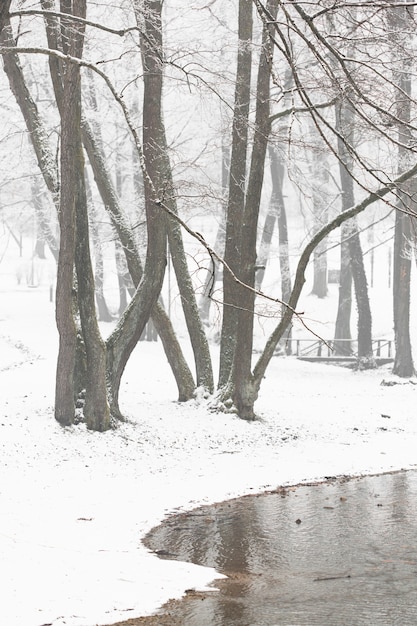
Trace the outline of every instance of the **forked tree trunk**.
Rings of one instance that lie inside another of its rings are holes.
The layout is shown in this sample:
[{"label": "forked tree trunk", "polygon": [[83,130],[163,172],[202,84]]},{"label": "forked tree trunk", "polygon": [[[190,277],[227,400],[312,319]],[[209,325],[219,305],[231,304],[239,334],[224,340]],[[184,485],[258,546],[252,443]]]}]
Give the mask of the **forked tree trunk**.
[{"label": "forked tree trunk", "polygon": [[143,99],[143,146],[146,175],[144,181],[146,218],[147,222],[147,252],[143,275],[136,292],[123,315],[117,327],[107,342],[107,365],[111,407],[114,415],[122,417],[119,406],[119,393],[121,377],[130,355],[140,338],[161,291],[167,262],[167,217],[158,204],[163,187],[163,168],[164,158],[162,144],[163,129],[162,122],[162,78],[161,65],[162,47],[161,0],[145,0],[143,30],[141,38],[141,47],[143,66],[144,92]]},{"label": "forked tree trunk", "polygon": [[[72,261],[76,263],[78,292],[78,309],[80,314],[81,328],[86,354],[85,366],[82,367],[82,372],[85,376],[85,396],[84,413],[89,429],[102,431],[110,428],[110,415],[107,400],[106,363],[106,349],[98,328],[95,305],[95,290],[89,243],[89,231],[81,134],[81,93],[79,67],[75,64],[67,63],[68,69],[61,63],[50,62],[50,67],[57,104],[63,121],[69,116],[66,85],[67,72],[78,70],[77,103],[71,102],[71,110],[76,119],[71,138],[74,163],[74,170],[71,182],[75,194],[76,220],[76,256]],[[59,23],[48,23],[48,38],[50,45],[58,47],[63,53],[78,57],[82,55],[85,27],[83,23],[61,18]],[[62,0],[60,7],[62,12],[85,18],[85,0],[70,2]],[[74,357],[73,369],[78,367],[80,360]],[[61,167],[61,195],[62,193],[62,178],[65,174]],[[73,381],[73,395],[75,390]],[[47,0],[46,5],[51,6]]]},{"label": "forked tree trunk", "polygon": [[[139,285],[143,275],[143,270],[135,239],[119,203],[117,195],[112,182],[111,175],[107,167],[104,155],[97,142],[91,128],[84,119],[82,123],[83,142],[93,171],[96,184],[105,207],[109,214],[114,228],[120,240],[121,246],[126,259],[127,266],[135,288]],[[192,399],[195,389],[195,384],[190,370],[186,362],[174,330],[168,316],[160,303],[156,302],[152,310],[152,318],[163,345],[169,363],[177,384],[180,402]],[[110,335],[107,343],[113,340]],[[119,337],[120,342],[124,337]]]},{"label": "forked tree trunk", "polygon": [[[237,332],[232,372],[230,378],[233,401],[239,416],[244,419],[254,419],[254,405],[257,395],[252,373],[253,327],[254,323],[256,250],[258,222],[266,154],[270,129],[270,75],[273,50],[270,39],[272,26],[263,26],[262,47],[259,61],[257,82],[255,124],[249,178],[241,228],[240,277],[244,284],[250,287],[237,286]],[[268,0],[267,11],[275,20],[278,4],[277,0]]]},{"label": "forked tree trunk", "polygon": [[[146,0],[143,4],[143,13],[140,17],[137,11],[139,28],[143,23],[147,32],[146,38],[141,37],[141,46],[143,62],[145,67],[145,87],[146,85],[146,64],[150,63],[151,53],[155,57],[152,63],[152,70],[153,80],[160,80],[161,90],[159,94],[154,94],[154,99],[152,105],[154,111],[159,110],[158,118],[155,122],[153,137],[146,137],[144,132],[144,150],[150,152],[150,148],[153,144],[157,149],[152,157],[155,164],[154,169],[154,175],[150,176],[153,182],[156,194],[170,209],[173,213],[177,214],[177,209],[174,186],[162,111],[162,101],[157,101],[157,97],[162,98],[163,66],[160,60],[163,56],[161,13],[162,9],[162,2],[158,0]],[[169,247],[180,295],[186,324],[193,350],[196,372],[197,385],[206,388],[209,392],[213,392],[214,384],[211,360],[209,348],[203,325],[200,317],[194,289],[188,267],[183,241],[181,227],[176,219],[168,218],[167,222]],[[145,163],[149,175],[149,168],[151,164],[148,159]],[[146,123],[144,119],[144,131],[146,130]],[[145,191],[147,182],[145,175]]]},{"label": "forked tree trunk", "polygon": [[[86,120],[82,118],[81,125],[83,142],[92,168],[97,187],[105,207],[109,214],[113,225],[120,239],[133,283],[137,288],[141,280],[143,271],[135,240],[121,208],[112,181],[110,173],[107,167],[103,151],[96,139],[92,130]],[[152,309],[152,315],[159,335],[178,387],[179,401],[186,401],[193,397],[195,385],[191,372],[186,362],[179,343],[169,318],[161,305],[157,302]],[[57,18],[49,14],[45,14],[45,21],[49,47],[53,49],[59,49],[60,43],[60,30]],[[62,102],[62,89],[59,62],[55,57],[49,57],[51,76],[58,102]],[[43,156],[41,152],[38,158],[42,173],[48,184],[50,172],[54,171],[54,158],[48,159],[49,153]],[[35,136],[46,137],[40,117],[34,115],[35,121],[33,128],[40,131]],[[42,10],[53,11],[55,7],[53,0],[41,0]],[[19,103],[26,118],[25,104],[31,101],[27,98],[23,98]],[[119,336],[119,340],[123,342],[123,337]],[[47,186],[52,190],[52,185]]]}]

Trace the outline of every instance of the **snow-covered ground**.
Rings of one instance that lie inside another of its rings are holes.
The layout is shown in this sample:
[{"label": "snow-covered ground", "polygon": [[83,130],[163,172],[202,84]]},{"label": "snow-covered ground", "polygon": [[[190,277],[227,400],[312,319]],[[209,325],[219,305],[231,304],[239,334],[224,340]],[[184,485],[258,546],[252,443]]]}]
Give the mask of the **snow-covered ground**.
[{"label": "snow-covered ground", "polygon": [[211,569],[159,559],[141,546],[141,537],[168,514],[235,496],[332,475],[355,475],[416,466],[417,460],[417,387],[410,381],[391,386],[380,385],[383,379],[391,379],[389,366],[361,373],[330,365],[305,363],[291,358],[275,358],[269,369],[257,405],[260,420],[249,424],[233,416],[212,412],[204,398],[183,404],[176,403],[176,387],[159,343],[140,343],[123,377],[121,404],[128,419],[117,430],[101,434],[87,431],[83,425],[62,429],[53,418],[54,377],[57,341],[53,309],[47,284],[33,289],[5,281],[0,286],[0,374],[1,396],[0,438],[0,555],[1,623],[10,626],[94,626],[151,613],[168,599],[181,596],[187,588],[203,588],[217,576]]}]

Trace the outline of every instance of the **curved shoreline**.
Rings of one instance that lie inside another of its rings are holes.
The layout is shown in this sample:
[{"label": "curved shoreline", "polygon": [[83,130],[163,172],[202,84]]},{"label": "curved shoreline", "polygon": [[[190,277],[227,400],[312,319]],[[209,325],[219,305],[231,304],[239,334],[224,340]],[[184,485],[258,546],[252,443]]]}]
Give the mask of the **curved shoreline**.
[{"label": "curved shoreline", "polygon": [[[231,506],[246,499],[252,499],[275,494],[283,496],[300,488],[307,487],[314,487],[327,484],[332,485],[345,483],[366,478],[380,477],[399,474],[416,470],[417,463],[415,467],[395,469],[377,473],[359,473],[355,475],[345,475],[331,476],[315,481],[306,480],[257,493],[249,493],[220,502],[199,506],[189,511],[170,515],[160,524],[150,530],[141,541],[143,545],[159,558],[176,560],[175,555],[158,553],[148,543],[152,543],[151,539],[157,530],[166,526],[179,525],[191,518],[201,517],[204,519],[206,511],[216,508],[223,508],[227,505]],[[226,577],[213,579],[211,585],[213,590],[200,591],[193,588],[185,590],[183,597],[170,599],[155,611],[152,615],[135,617],[130,619],[113,623],[107,626],[184,626],[184,615],[187,611],[186,603],[196,599],[203,601],[213,593],[220,592],[223,586],[227,587],[228,583],[242,579],[238,572],[227,572]]]}]

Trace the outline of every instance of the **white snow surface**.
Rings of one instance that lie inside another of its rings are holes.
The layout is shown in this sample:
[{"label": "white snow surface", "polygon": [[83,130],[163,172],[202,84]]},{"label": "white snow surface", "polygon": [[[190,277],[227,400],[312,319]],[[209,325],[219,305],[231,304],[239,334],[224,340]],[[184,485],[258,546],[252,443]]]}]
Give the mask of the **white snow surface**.
[{"label": "white snow surface", "polygon": [[1,395],[0,436],[0,557],[1,623],[10,626],[93,626],[153,613],[168,599],[181,597],[188,588],[205,589],[219,574],[209,568],[159,559],[140,543],[144,534],[170,514],[237,496],[330,476],[375,473],[416,466],[417,432],[417,387],[409,380],[390,386],[381,386],[382,379],[392,379],[389,366],[361,373],[332,365],[305,363],[290,357],[273,358],[256,404],[259,420],[247,423],[233,415],[213,412],[204,396],[186,403],[176,403],[176,388],[160,343],[142,342],[135,351],[122,381],[121,406],[128,419],[116,429],[105,433],[89,432],[83,424],[63,429],[54,421],[53,406],[57,343],[53,307],[46,288],[9,287],[1,290],[0,325],[0,373]]}]

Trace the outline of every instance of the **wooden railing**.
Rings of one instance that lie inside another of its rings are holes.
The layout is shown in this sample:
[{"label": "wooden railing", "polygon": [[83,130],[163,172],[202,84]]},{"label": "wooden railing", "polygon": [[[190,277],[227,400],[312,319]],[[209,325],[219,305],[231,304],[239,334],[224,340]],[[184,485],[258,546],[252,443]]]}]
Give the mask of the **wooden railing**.
[{"label": "wooden railing", "polygon": [[[290,353],[300,358],[314,358],[316,359],[347,358],[357,359],[357,342],[353,340],[339,339],[337,340],[289,339],[286,344],[291,343],[291,348]],[[373,354],[375,358],[393,359],[394,345],[393,340],[385,339],[374,339],[372,342]]]}]

